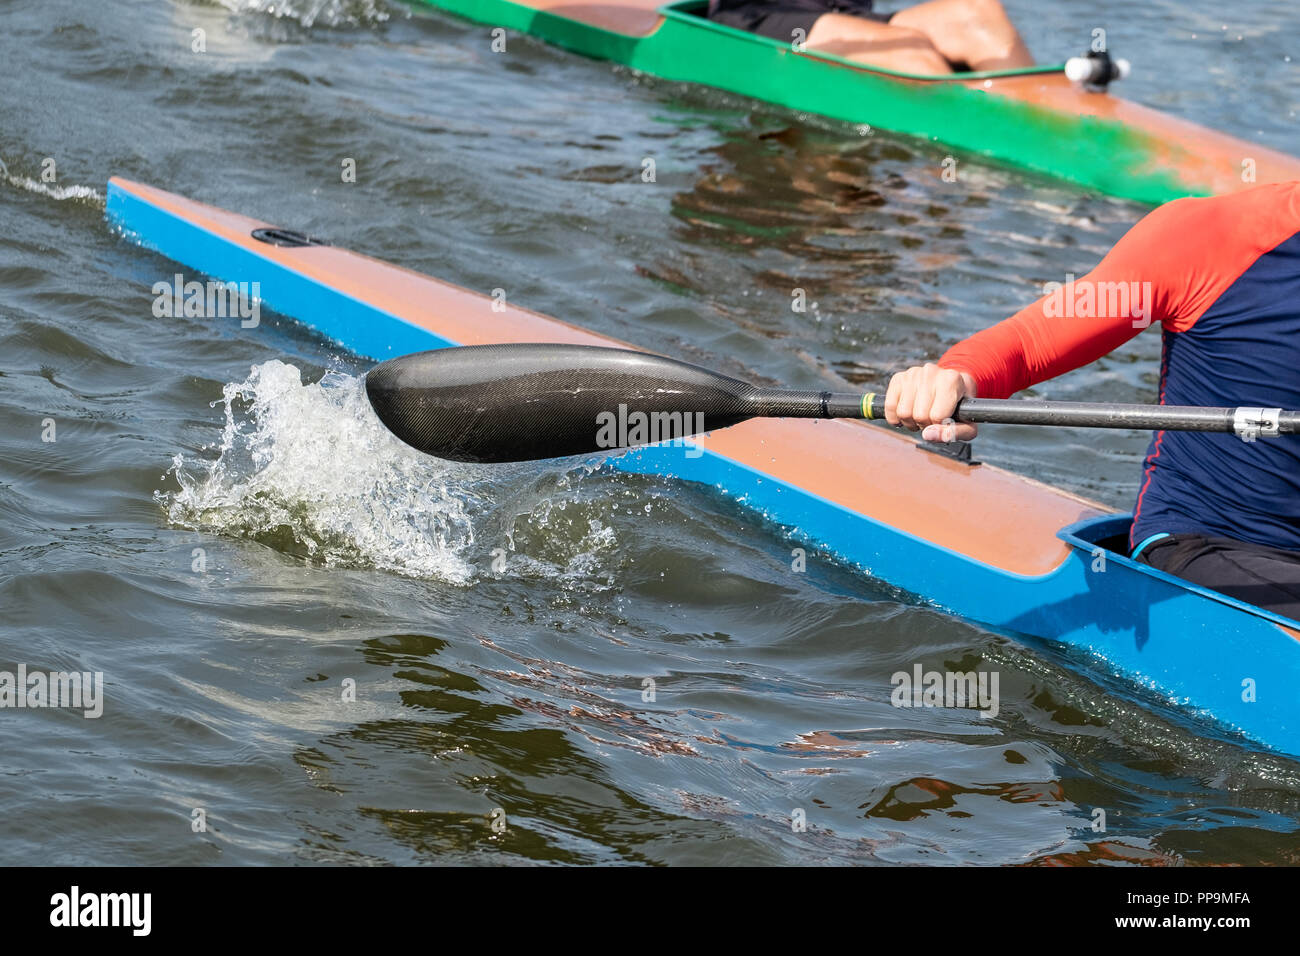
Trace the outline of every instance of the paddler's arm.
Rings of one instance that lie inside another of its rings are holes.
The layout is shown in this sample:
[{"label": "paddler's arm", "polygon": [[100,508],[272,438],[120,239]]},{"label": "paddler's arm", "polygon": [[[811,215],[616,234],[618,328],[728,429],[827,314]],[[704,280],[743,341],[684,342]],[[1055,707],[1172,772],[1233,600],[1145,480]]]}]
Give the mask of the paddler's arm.
[{"label": "paddler's arm", "polygon": [[1067,288],[1046,295],[1013,316],[954,345],[939,360],[895,374],[890,382],[885,403],[886,419],[892,424],[922,431],[922,438],[935,441],[971,440],[978,433],[975,425],[947,422],[962,397],[1007,398],[1015,392],[1093,362],[1117,348],[1151,324],[1159,324],[1179,312],[1188,297],[1187,259],[1179,253],[1187,247],[1185,199],[1158,208],[1133,227],[1112,249],[1095,269],[1072,284],[1074,293],[1084,289],[1103,290],[1103,307],[1093,311],[1110,312],[1108,291],[1120,283],[1139,294],[1113,313],[1080,318],[1063,311]]}]

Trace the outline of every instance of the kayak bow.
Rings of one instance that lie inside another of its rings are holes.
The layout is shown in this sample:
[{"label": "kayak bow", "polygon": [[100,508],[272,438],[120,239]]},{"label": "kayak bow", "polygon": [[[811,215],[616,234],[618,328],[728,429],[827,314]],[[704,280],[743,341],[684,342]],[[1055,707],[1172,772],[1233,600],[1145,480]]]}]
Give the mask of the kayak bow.
[{"label": "kayak bow", "polygon": [[[920,451],[915,441],[888,428],[842,420],[754,419],[688,443],[651,445],[610,459],[610,465],[630,472],[669,476],[713,486],[790,530],[796,541],[818,543],[873,576],[961,616],[1006,632],[1051,639],[1092,656],[1170,702],[1278,751],[1300,756],[1300,624],[1139,564],[1122,553],[1130,519],[1087,500],[987,465],[975,465]],[[329,245],[279,241],[290,232],[153,188],[115,178],[107,186],[107,218],[146,247],[223,281],[258,281],[264,304],[323,333],[354,353],[378,359],[449,346],[541,342],[627,348],[619,342],[461,288]]]},{"label": "kayak bow", "polygon": [[831,54],[795,50],[786,44],[704,19],[706,0],[603,0],[584,4],[565,0],[421,0],[426,4],[483,24],[519,31],[592,58],[612,61],[664,79],[709,86],[795,110],[927,139],[967,154],[1086,186],[1114,196],[1154,204],[1183,196],[1220,194],[1259,184],[1300,179],[1300,159],[1198,125],[1072,82],[1061,64],[1020,70],[925,77],[865,66]]}]

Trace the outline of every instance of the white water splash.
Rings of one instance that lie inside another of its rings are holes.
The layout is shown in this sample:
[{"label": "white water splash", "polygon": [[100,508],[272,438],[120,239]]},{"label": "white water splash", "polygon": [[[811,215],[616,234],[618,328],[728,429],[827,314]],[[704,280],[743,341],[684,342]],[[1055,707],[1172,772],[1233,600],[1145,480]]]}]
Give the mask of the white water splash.
[{"label": "white water splash", "polygon": [[361,378],[332,371],[315,384],[304,385],[297,367],[275,360],[254,367],[246,381],[224,387],[225,425],[215,461],[176,456],[171,470],[181,487],[176,493],[155,493],[174,525],[272,541],[278,549],[301,551],[318,564],[376,568],[458,584],[470,583],[475,572],[465,556],[475,541],[471,514],[480,505],[473,486],[482,482],[481,470],[424,456],[398,441],[382,426],[370,408]]},{"label": "white water splash", "polygon": [[44,195],[59,201],[77,200],[95,203],[103,205],[105,201],[102,193],[95,189],[82,185],[60,186],[55,184],[40,182],[29,177],[12,174],[3,160],[0,160],[0,176],[13,187]]},{"label": "white water splash", "polygon": [[280,19],[292,20],[309,29],[317,24],[328,27],[375,25],[387,21],[391,15],[387,4],[379,0],[216,0],[220,5],[235,14],[260,13]]}]

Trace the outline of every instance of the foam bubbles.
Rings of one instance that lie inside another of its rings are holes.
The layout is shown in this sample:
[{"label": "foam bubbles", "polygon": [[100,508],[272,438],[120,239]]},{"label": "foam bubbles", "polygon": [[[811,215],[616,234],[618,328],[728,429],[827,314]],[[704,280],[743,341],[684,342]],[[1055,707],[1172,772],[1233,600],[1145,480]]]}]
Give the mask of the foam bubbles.
[{"label": "foam bubbles", "polygon": [[246,380],[223,387],[224,425],[220,441],[196,456],[176,455],[170,470],[180,490],[154,493],[172,525],[254,540],[322,566],[373,568],[460,586],[502,577],[551,583],[566,591],[602,591],[614,587],[624,556],[617,528],[623,512],[644,516],[644,488],[590,460],[574,459],[506,465],[475,465],[444,461],[418,452],[396,439],[379,421],[366,398],[363,378],[331,370],[315,383],[304,384],[299,368],[276,359],[252,368]]},{"label": "foam bubbles", "polygon": [[11,173],[4,161],[0,159],[0,178],[13,187],[37,194],[44,195],[59,201],[74,200],[104,205],[104,195],[97,190],[83,185],[62,186],[35,180],[30,177]]},{"label": "foam bubbles", "polygon": [[263,540],[278,549],[296,551],[319,564],[371,567],[459,584],[468,583],[475,573],[465,554],[474,546],[473,510],[481,504],[474,487],[482,481],[481,469],[424,456],[400,442],[382,426],[370,408],[361,378],[331,371],[318,382],[304,386],[298,368],[277,360],[254,367],[245,381],[224,386],[222,401],[226,420],[214,461],[177,455],[170,470],[181,486],[178,492],[156,494],[174,525]]},{"label": "foam bubbles", "polygon": [[328,27],[371,25],[386,22],[390,17],[388,6],[381,0],[217,0],[223,7],[235,14],[252,13],[264,14],[279,19],[288,19],[296,21],[306,29],[318,24]]}]

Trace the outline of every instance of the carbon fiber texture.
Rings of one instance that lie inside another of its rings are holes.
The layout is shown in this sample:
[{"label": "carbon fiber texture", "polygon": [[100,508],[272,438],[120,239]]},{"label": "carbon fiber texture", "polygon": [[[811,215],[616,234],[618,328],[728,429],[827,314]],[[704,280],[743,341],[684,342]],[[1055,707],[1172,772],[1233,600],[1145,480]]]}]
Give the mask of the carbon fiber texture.
[{"label": "carbon fiber texture", "polygon": [[[398,437],[419,450],[441,458],[469,462],[523,461],[588,453],[625,446],[618,439],[635,434],[638,420],[659,421],[658,441],[726,427],[762,413],[772,392],[683,362],[631,350],[556,344],[510,344],[442,349],[400,357],[377,365],[366,377],[367,394],[378,416]],[[778,393],[783,396],[809,396],[818,403],[820,393]]]}]

